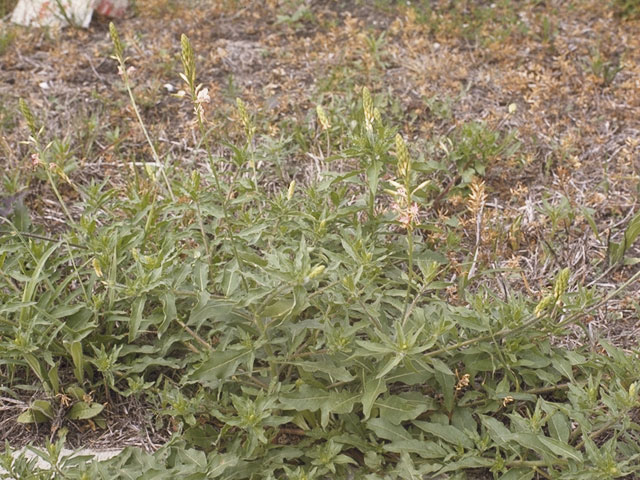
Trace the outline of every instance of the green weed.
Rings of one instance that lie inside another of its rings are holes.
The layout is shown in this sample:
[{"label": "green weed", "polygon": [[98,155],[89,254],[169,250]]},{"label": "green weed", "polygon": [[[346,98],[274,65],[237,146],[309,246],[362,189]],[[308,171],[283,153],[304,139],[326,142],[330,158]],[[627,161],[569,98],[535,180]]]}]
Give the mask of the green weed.
[{"label": "green weed", "polygon": [[[432,208],[455,193],[479,216],[486,198],[474,178],[519,148],[515,138],[477,122],[465,124],[442,141],[440,160],[429,157],[433,150],[417,153],[387,118],[384,105],[394,104],[364,87],[342,100],[330,98],[312,109],[313,126],[285,132],[283,137],[264,141],[251,106],[236,98],[235,117],[243,137],[215,147],[209,133],[209,91],[199,84],[194,52],[187,36],[181,38],[184,92],[206,159],[201,169],[190,158],[171,165],[149,135],[129,81],[124,49],[114,25],[109,26],[123,83],[148,146],[147,157],[130,166],[134,173],[118,191],[106,183],[79,184],[72,177],[73,154],[65,141],[51,142],[27,103],[20,103],[41,178],[54,191],[68,228],[58,237],[48,237],[35,226],[5,219],[7,232],[0,236],[0,377],[4,391],[16,395],[25,386],[38,393],[18,421],[49,424],[60,410],[65,422],[105,424],[108,406],[131,396],[155,408],[157,429],[174,428],[174,438],[152,455],[130,448],[107,462],[88,462],[60,455],[65,431],[42,452],[53,466],[42,472],[23,457],[0,456],[0,466],[15,477],[112,478],[170,477],[207,478],[421,478],[427,475],[464,475],[479,470],[500,479],[531,478],[619,478],[639,471],[637,357],[596,338],[597,347],[561,347],[556,340],[627,288],[640,274],[605,294],[580,284],[580,277],[564,265],[542,282],[540,297],[508,296],[505,300],[473,280],[485,272],[465,276],[471,267],[452,261],[468,254],[463,243],[463,211],[443,221]],[[318,168],[306,176],[277,170],[293,142],[315,154]],[[638,235],[635,218],[611,253],[621,259]],[[561,204],[548,210],[557,229],[571,213]],[[61,187],[73,189],[81,200],[69,202]],[[454,176],[456,192],[442,182]]]}]

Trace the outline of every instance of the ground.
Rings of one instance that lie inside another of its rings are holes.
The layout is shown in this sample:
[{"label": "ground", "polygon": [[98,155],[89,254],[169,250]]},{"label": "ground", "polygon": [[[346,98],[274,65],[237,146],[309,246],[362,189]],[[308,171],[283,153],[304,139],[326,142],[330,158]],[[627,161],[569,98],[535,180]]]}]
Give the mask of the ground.
[{"label": "ground", "polygon": [[[211,102],[208,106],[212,143],[243,136],[236,114],[236,98],[241,98],[255,117],[260,134],[278,139],[314,125],[317,103],[336,113],[359,96],[366,85],[386,108],[417,157],[442,158],[452,146],[443,141],[433,147],[434,139],[445,138],[465,125],[478,129],[458,138],[486,164],[482,238],[477,241],[475,218],[469,218],[467,241],[471,250],[479,242],[479,262],[500,272],[509,268],[517,274],[497,274],[482,280],[502,296],[521,292],[540,298],[553,271],[567,266],[584,284],[613,289],[638,269],[633,264],[605,269],[610,241],[620,241],[625,226],[638,209],[640,154],[640,19],[621,14],[614,4],[600,0],[560,1],[453,1],[415,2],[327,0],[207,1],[138,0],[125,19],[115,21],[126,51],[142,115],[161,155],[177,162],[200,155],[193,141],[192,108],[177,94],[184,86],[180,76],[180,34],[188,35],[196,55],[197,78],[209,92]],[[26,100],[49,137],[63,139],[58,148],[74,156],[77,168],[70,173],[76,181],[107,180],[115,186],[127,180],[128,164],[151,156],[128,102],[113,54],[107,18],[96,17],[88,30],[70,28],[60,31],[11,27],[6,16],[0,24],[0,164],[6,191],[27,186],[26,203],[34,220],[53,234],[64,229],[66,220],[46,182],[32,175],[27,126],[19,114],[18,98]],[[628,350],[636,349],[639,330],[638,284],[620,298],[610,301],[584,322],[592,341],[603,337]],[[136,419],[136,405],[113,405],[114,421],[108,431],[83,426],[75,442],[95,445],[134,444],[152,450],[171,434]],[[331,156],[331,151],[280,150],[282,170],[273,179],[272,189],[311,176],[318,160]],[[5,403],[0,412],[0,441],[23,442],[41,438],[42,432],[26,431],[14,422],[25,403]],[[446,219],[458,207],[454,196],[439,204],[431,216]],[[556,340],[569,346],[590,341],[577,329],[575,336]],[[495,152],[483,143],[496,138],[503,144]],[[640,257],[637,244],[627,251],[631,258]],[[61,192],[72,202],[76,194],[71,188]],[[453,186],[461,180],[451,173],[449,180]]]}]

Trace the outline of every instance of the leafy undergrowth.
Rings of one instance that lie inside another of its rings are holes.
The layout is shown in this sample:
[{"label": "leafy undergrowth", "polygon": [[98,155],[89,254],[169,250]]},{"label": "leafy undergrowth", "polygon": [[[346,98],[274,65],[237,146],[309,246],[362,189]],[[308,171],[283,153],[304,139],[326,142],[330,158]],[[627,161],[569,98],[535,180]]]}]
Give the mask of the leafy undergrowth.
[{"label": "leafy undergrowth", "polygon": [[[16,419],[20,424],[49,429],[51,441],[42,453],[56,468],[39,471],[32,462],[5,455],[0,464],[14,478],[268,478],[388,478],[611,479],[635,474],[640,463],[638,357],[602,339],[569,348],[557,339],[585,325],[588,317],[638,279],[639,272],[613,290],[588,286],[568,268],[560,268],[546,279],[546,292],[539,298],[491,291],[482,280],[509,273],[490,268],[478,258],[488,202],[482,177],[489,159],[512,156],[519,144],[512,135],[478,122],[466,124],[424,148],[428,153],[440,145],[448,154],[432,158],[406,143],[384,111],[387,99],[372,96],[368,88],[340,107],[317,104],[312,129],[283,132],[325,149],[326,156],[315,157],[317,171],[298,184],[272,181],[280,165],[271,148],[281,139],[260,136],[249,107],[237,100],[235,118],[245,138],[213,147],[208,116],[209,92],[197,83],[195,56],[187,37],[182,36],[183,94],[193,102],[193,126],[199,135],[193,150],[206,152],[206,161],[161,159],[139,113],[121,41],[113,25],[110,30],[125,92],[149,145],[150,159],[130,163],[130,179],[118,191],[106,182],[82,185],[69,178],[73,168],[62,142],[50,140],[26,101],[19,106],[31,132],[33,175],[50,185],[68,222],[59,239],[30,224],[28,213],[17,199],[4,207],[10,213],[0,238],[0,369],[3,396],[16,400],[31,394],[29,405]],[[155,429],[173,434],[165,446],[150,454],[130,447],[113,459],[102,463],[59,457],[70,428],[107,428],[113,406],[126,400],[144,407]],[[640,216],[631,219],[620,242],[610,244],[609,261],[593,265],[595,275],[622,269],[628,249],[640,234]],[[476,233],[475,250],[463,239],[471,224]],[[449,202],[448,216],[437,214],[442,202]]]}]

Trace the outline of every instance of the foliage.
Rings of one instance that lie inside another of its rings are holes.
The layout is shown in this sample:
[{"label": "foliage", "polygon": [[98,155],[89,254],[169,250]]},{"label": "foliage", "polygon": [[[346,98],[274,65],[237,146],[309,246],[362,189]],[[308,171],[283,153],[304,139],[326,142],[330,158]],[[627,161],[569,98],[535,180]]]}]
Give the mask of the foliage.
[{"label": "foliage", "polygon": [[[194,52],[186,35],[181,40],[184,87],[207,158],[205,168],[164,162],[144,124],[131,87],[122,41],[112,24],[110,28],[122,81],[149,146],[150,160],[132,165],[131,181],[121,193],[101,182],[81,187],[68,178],[73,165],[52,142],[25,101],[19,107],[30,129],[34,163],[42,179],[50,184],[69,223],[61,238],[46,237],[20,213],[4,226],[0,242],[0,373],[5,391],[14,394],[27,385],[37,396],[18,421],[49,422],[62,410],[68,421],[106,421],[102,406],[117,397],[134,397],[154,406],[160,422],[177,426],[173,440],[152,455],[130,448],[110,461],[87,463],[60,455],[64,436],[41,452],[53,467],[40,473],[31,462],[5,455],[0,464],[10,475],[75,478],[347,478],[411,478],[483,470],[502,480],[542,477],[567,479],[620,478],[639,470],[637,358],[602,340],[596,348],[567,349],[553,341],[639,276],[606,295],[581,285],[568,267],[547,280],[548,290],[541,299],[513,296],[503,301],[479,282],[451,259],[467,256],[458,243],[466,210],[461,207],[444,222],[432,212],[439,201],[463,195],[466,207],[480,216],[484,199],[476,179],[495,158],[512,155],[518,145],[513,137],[478,123],[464,125],[441,143],[446,154],[440,161],[417,157],[395,126],[387,124],[380,100],[365,86],[346,123],[322,104],[315,108],[318,132],[308,131],[332,157],[316,178],[265,189],[265,179],[276,162],[257,140],[256,120],[243,100],[237,99],[237,118],[246,137],[217,156],[208,136],[207,89],[198,84]],[[638,235],[636,217],[620,244],[612,244],[612,261],[620,261]],[[61,188],[76,190],[82,204],[70,207]],[[455,171],[455,188],[443,183]]]}]

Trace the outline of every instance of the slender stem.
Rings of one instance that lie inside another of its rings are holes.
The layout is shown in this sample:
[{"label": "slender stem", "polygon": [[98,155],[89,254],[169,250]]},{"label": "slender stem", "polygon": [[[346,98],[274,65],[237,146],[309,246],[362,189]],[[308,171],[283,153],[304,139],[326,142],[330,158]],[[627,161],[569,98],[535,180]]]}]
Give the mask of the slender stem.
[{"label": "slender stem", "polygon": [[67,210],[66,204],[63,199],[58,189],[48,168],[45,168],[48,179],[51,186],[65,214],[69,220],[72,225],[75,225],[75,222],[68,209]]},{"label": "slender stem", "polygon": [[409,309],[410,302],[409,301],[411,294],[413,282],[414,273],[413,268],[413,252],[414,248],[413,229],[411,224],[407,230],[408,256],[408,279],[405,300],[402,324],[403,328],[404,327],[409,316],[407,313]]},{"label": "slender stem", "polygon": [[176,318],[177,323],[190,335],[200,344],[210,351],[214,348],[183,322],[181,320],[177,319]]},{"label": "slender stem", "polygon": [[159,156],[146,127],[140,113],[130,85],[129,77],[126,71],[126,67],[124,59],[120,57],[117,58],[121,68],[123,81],[128,93],[132,107],[146,139],[151,149],[152,155],[157,167],[159,168],[164,181],[171,198],[172,202],[175,202],[175,197],[171,187],[170,183],[166,174],[164,166],[161,162]]},{"label": "slender stem", "polygon": [[[519,326],[511,329],[504,329],[492,335],[491,334],[478,337],[464,341],[425,353],[425,357],[431,357],[479,343],[492,340],[505,338],[528,328],[542,321],[545,317],[544,316],[536,317],[530,314],[531,319],[525,322]],[[573,313],[556,326],[560,327],[574,322],[579,318],[593,311],[608,302],[640,277],[640,271],[631,277],[619,287],[599,301],[583,310]]]},{"label": "slender stem", "polygon": [[[244,273],[244,262],[240,257],[237,249],[235,236],[231,227],[230,218],[227,202],[230,194],[228,195],[223,195],[221,205],[225,222],[225,231],[229,238],[234,256],[238,264],[244,289],[248,294],[249,286]],[[196,107],[197,119],[201,136],[204,143],[207,156],[215,182],[216,191],[222,194],[222,190],[218,170],[211,151],[211,147],[206,132],[201,110]],[[192,101],[197,102],[196,97]]]}]

